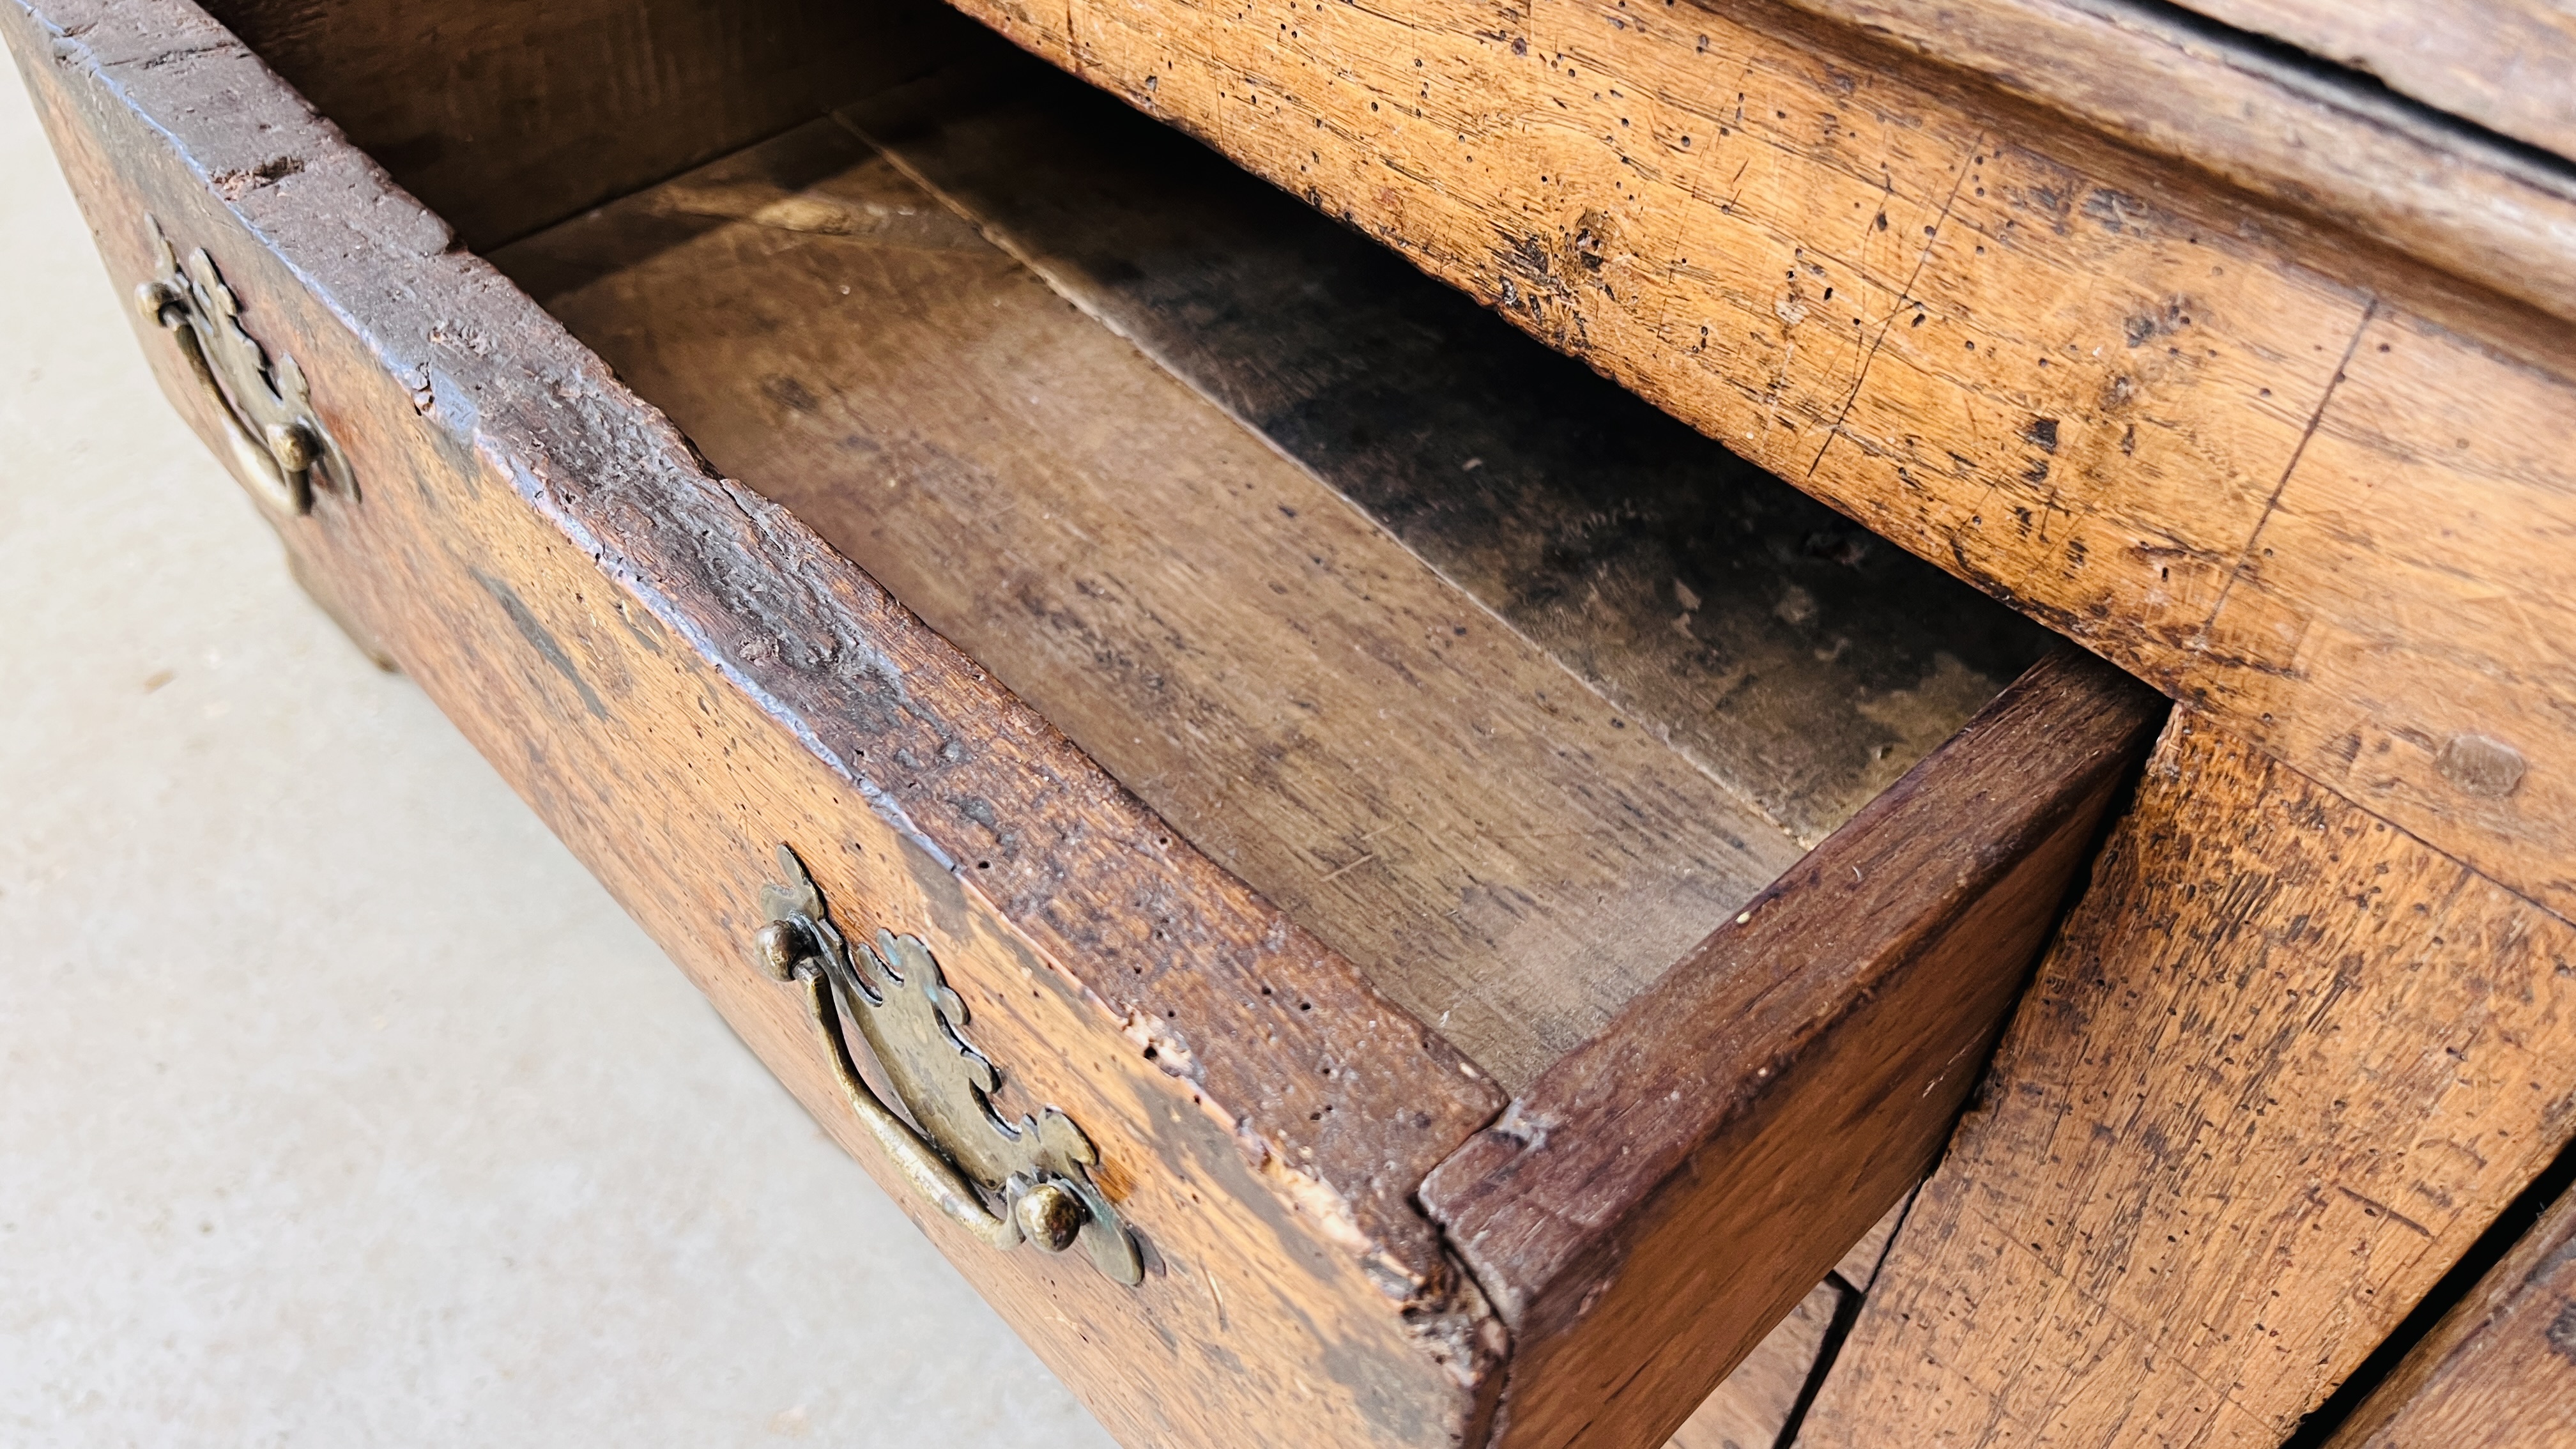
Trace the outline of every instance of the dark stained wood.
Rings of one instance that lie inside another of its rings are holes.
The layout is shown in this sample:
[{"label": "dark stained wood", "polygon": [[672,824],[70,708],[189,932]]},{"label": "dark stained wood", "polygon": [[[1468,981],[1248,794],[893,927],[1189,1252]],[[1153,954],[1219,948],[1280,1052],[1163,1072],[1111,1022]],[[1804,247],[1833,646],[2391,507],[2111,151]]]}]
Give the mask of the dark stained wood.
[{"label": "dark stained wood", "polygon": [[2182,0],[2190,10],[2309,51],[2324,62],[2367,73],[2403,95],[2565,157],[2576,157],[2576,95],[2566,83],[2576,72],[2576,12],[2559,0]]},{"label": "dark stained wood", "polygon": [[2271,1449],[2376,1347],[2576,1131],[2568,1062],[2576,1056],[2576,933],[2192,712],[2179,712],[2019,1013],[1979,1098],[1911,1212],[1804,1431],[1807,1449],[1882,1449],[1882,1445],[2158,1445]]},{"label": "dark stained wood", "polygon": [[1911,1199],[1909,1194],[1843,1255],[1835,1268],[1713,1390],[1669,1441],[1669,1449],[1764,1449],[1793,1442],[1802,1401],[1808,1401],[1831,1364],[1835,1324],[1852,1316],[1876,1275],[1877,1266]]},{"label": "dark stained wood", "polygon": [[1863,1293],[1868,1292],[1874,1284],[1882,1261],[1912,1202],[1910,1191],[1876,1223],[1837,1263],[1834,1272],[1848,1286]]},{"label": "dark stained wood", "polygon": [[1509,1447],[1659,1442],[1921,1175],[1938,1149],[2108,808],[2161,715],[2160,703],[2130,680],[2071,650],[2043,662],[1913,773],[1861,813],[1623,1013],[1610,1029],[1552,1067],[1499,1122],[1434,1172],[1420,1194],[1514,1334],[1496,1442]]},{"label": "dark stained wood", "polygon": [[1812,1289],[1699,1406],[1670,1439],[1668,1449],[1773,1449],[1817,1367],[1834,1317],[1850,1291],[1830,1277]]},{"label": "dark stained wood", "polygon": [[2576,1195],[2564,1196],[2421,1342],[2339,1431],[2327,1449],[2547,1449],[2576,1441]]},{"label": "dark stained wood", "polygon": [[[1500,1336],[1407,1198],[1426,1168],[1495,1110],[1493,1089],[1350,967],[1191,850],[1053,731],[778,508],[706,474],[680,438],[495,272],[469,255],[236,44],[184,3],[66,4],[7,4],[0,20],[116,279],[149,274],[147,212],[184,245],[205,245],[245,302],[243,324],[273,352],[295,356],[365,489],[282,525],[289,546],[612,888],[827,1128],[906,1199],[848,1115],[809,1028],[752,963],[746,946],[774,844],[792,840],[847,919],[921,933],[972,1010],[971,1033],[1005,1070],[1004,1103],[1061,1105],[1100,1146],[1111,1191],[1154,1249],[1144,1287],[1116,1288],[1080,1262],[991,1252],[933,1216],[922,1226],[1117,1435],[1136,1445],[1265,1445],[1288,1414],[1311,1443],[1401,1445],[1476,1443]],[[155,328],[140,339],[174,402],[210,441],[219,436],[192,379]]]},{"label": "dark stained wood", "polygon": [[1847,1324],[1878,1275],[1878,1265],[1915,1195],[1907,1193],[1824,1277],[1717,1386],[1672,1436],[1672,1449],[1760,1449],[1767,1444],[1793,1444],[1801,1403],[1809,1403],[1834,1364],[1834,1322]]},{"label": "dark stained wood", "polygon": [[828,0],[551,0],[541,6],[492,0],[212,0],[207,8],[474,248],[488,248],[810,118],[826,105],[918,69],[960,30],[931,7],[843,4]]},{"label": "dark stained wood", "polygon": [[2049,636],[1506,325],[1500,319],[1191,141],[998,44],[930,81],[895,89],[839,112],[902,167],[1075,301],[1341,492],[1444,575],[1811,847],[1907,770],[2045,652]]},{"label": "dark stained wood", "polygon": [[[2564,319],[2576,306],[2562,258],[2432,259],[2561,316],[2546,319],[2312,218],[2330,199],[2278,205],[2106,138],[2087,124],[2124,108],[2263,135],[2282,154],[2346,155],[2332,128],[2255,126],[2204,77],[2241,68],[2053,0],[1963,7],[1833,5],[1894,45],[1813,17],[1751,2],[1718,11],[1593,0],[1539,0],[1506,16],[1456,0],[1214,11],[1158,2],[1045,8],[966,0],[968,12],[1352,224],[1888,538],[2032,614],[2323,779],[2341,780],[2351,738],[2389,746],[2361,803],[2561,916],[2576,912],[2576,817],[2556,792],[2576,774],[2576,717],[2552,706],[2566,679],[2563,631],[2490,602],[2551,597],[2575,564],[2556,502],[2576,492],[2576,357]],[[2309,490],[2307,440],[2341,415],[2332,394],[2367,331],[2408,335],[2422,376],[2511,382],[2387,390],[2351,426],[2441,447],[2374,461],[2413,473],[2424,520],[2466,521],[2458,538],[2348,534],[2313,558],[2320,532],[2274,536],[2272,515]],[[2537,191],[2494,206],[2449,170],[2470,152],[2454,146],[2367,175],[2415,175],[2423,230],[2476,249],[2576,235]],[[2025,103],[2045,86],[2091,84],[2093,52],[2162,59],[2076,114]],[[2376,640],[2396,630],[2403,650],[2301,655],[2295,640]],[[2509,749],[2524,771],[2475,764],[2449,744],[2474,734]],[[2171,130],[2130,139],[2169,152],[2192,147]],[[2483,472],[2478,454],[2502,449],[2519,473]]]}]

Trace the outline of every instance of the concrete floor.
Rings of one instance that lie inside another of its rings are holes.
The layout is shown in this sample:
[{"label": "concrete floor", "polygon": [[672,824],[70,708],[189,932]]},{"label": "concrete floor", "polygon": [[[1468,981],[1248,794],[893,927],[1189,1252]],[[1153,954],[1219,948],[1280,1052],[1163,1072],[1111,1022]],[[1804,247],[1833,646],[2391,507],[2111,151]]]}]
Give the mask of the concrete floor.
[{"label": "concrete floor", "polygon": [[742,1445],[773,1443],[1107,1446],[1097,1425],[741,1048],[697,994],[405,679],[377,673],[293,587],[255,509],[164,405],[12,71],[0,93],[0,621],[0,1284],[0,1442],[13,1446]]}]

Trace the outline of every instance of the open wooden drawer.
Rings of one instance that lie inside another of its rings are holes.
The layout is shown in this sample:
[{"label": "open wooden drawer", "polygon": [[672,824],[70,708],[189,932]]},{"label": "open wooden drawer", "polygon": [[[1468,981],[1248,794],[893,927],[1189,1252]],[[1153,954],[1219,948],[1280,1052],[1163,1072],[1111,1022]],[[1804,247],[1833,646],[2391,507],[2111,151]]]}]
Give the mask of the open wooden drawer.
[{"label": "open wooden drawer", "polygon": [[9,0],[8,34],[170,396],[261,497],[311,588],[429,692],[1125,1443],[1179,1445],[1659,1442],[1925,1170],[2159,709],[2148,692],[1746,465],[1307,210],[932,7],[601,0],[565,6],[229,3],[241,41],[183,0]]}]

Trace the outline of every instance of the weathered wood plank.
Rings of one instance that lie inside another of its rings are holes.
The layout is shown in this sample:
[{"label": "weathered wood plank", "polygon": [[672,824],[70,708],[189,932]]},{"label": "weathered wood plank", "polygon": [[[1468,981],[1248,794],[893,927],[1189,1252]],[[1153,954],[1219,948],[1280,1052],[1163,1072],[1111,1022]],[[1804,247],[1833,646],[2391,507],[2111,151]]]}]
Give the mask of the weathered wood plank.
[{"label": "weathered wood plank", "polygon": [[2367,72],[2401,94],[2564,157],[2576,157],[2576,95],[2565,82],[2576,70],[2576,12],[2557,0],[2181,0],[2191,10],[2301,48],[2328,63]]},{"label": "weathered wood plank", "polygon": [[[2576,909],[2564,879],[2576,832],[2551,783],[2576,775],[2576,718],[2545,703],[2568,687],[2551,635],[2519,624],[2476,642],[2451,622],[2461,601],[2544,592],[2576,564],[2545,500],[2576,490],[2576,403],[2567,330],[2189,171],[2152,163],[2075,123],[1821,21],[1750,3],[1717,12],[1596,0],[1542,0],[1504,12],[1457,0],[1316,8],[1268,0],[1221,14],[1153,0],[1084,0],[1067,12],[969,0],[968,12],[1324,207],[1905,547],[2023,608],[2171,693],[2204,703],[2320,778],[2339,778],[2345,738],[2489,733],[2526,762],[2523,787],[2501,796],[2418,763],[2413,787],[2365,803],[2563,915]],[[2452,556],[2453,573],[2403,566],[2404,550],[2359,538],[2301,560],[2264,532],[2277,500],[2305,496],[2303,448],[2364,328],[2410,332],[2426,376],[2513,372],[2513,390],[2393,389],[2371,425],[2394,435],[2504,440],[2527,469],[2509,488],[2439,455],[2423,459],[2418,491],[2518,547]],[[2401,618],[2413,658],[2438,665],[2421,690],[2381,691],[2358,661],[2281,673],[2277,647],[2241,650],[2244,618],[2212,620],[2242,574],[2263,576],[2266,607],[2320,633],[2366,639]],[[2482,689],[2515,692],[2479,726],[2415,718],[2418,700],[2502,663]],[[2014,75],[2045,76],[2056,58],[2015,50]],[[2330,579],[2386,579],[2366,601]]]},{"label": "weathered wood plank", "polygon": [[895,160],[1073,300],[1328,482],[1440,572],[1811,847],[1899,777],[2046,651],[2051,636],[1513,329],[1489,312],[1186,138],[996,42],[970,63],[839,112]]},{"label": "weathered wood plank", "polygon": [[1065,300],[846,130],[819,121],[508,248],[495,261],[513,274],[578,283],[544,303],[724,470],[789,510],[1030,703],[1176,827],[1514,1089],[1593,1031],[1802,854],[1787,833],[1564,671],[1316,479]]},{"label": "weathered wood plank", "polygon": [[826,106],[917,69],[957,31],[928,7],[841,4],[826,0],[558,0],[539,6],[482,0],[212,0],[207,8],[475,249],[486,249],[813,117]]},{"label": "weathered wood plank", "polygon": [[1919,1178],[1938,1149],[2110,805],[2160,717],[2163,702],[2098,662],[2069,649],[2036,667],[1956,738],[1853,820],[1589,1042],[1550,1069],[1502,1120],[1438,1168],[1419,1194],[1513,1332],[1513,1351],[1496,1435],[1501,1447],[1659,1443]]},{"label": "weathered wood plank", "polygon": [[2576,1193],[2563,1197],[2398,1366],[2329,1443],[2329,1449],[2547,1449],[2576,1442]]},{"label": "weathered wood plank", "polygon": [[2178,714],[2006,1039],[1985,1088],[1908,1218],[1804,1431],[1810,1449],[1875,1449],[1886,1444],[2273,1447],[2393,1328],[2576,1129],[2576,932],[2188,711]]},{"label": "weathered wood plank", "polygon": [[[2230,35],[2154,0],[1786,0],[1803,10],[1862,30],[2159,155],[2223,179],[2275,204],[2314,215],[2564,319],[2576,317],[2576,171],[2357,80]],[[2309,0],[2184,0],[2197,10],[2306,4]],[[2527,0],[2480,0],[2498,19]],[[2526,87],[2541,107],[2561,87]]]},{"label": "weathered wood plank", "polygon": [[[273,353],[294,355],[364,487],[282,527],[290,546],[707,991],[770,1068],[917,1214],[901,1182],[854,1124],[808,1023],[752,962],[747,946],[776,842],[796,843],[847,923],[914,930],[931,942],[1017,1107],[1054,1103],[1078,1120],[1102,1151],[1104,1181],[1154,1250],[1145,1285],[1121,1289],[1077,1261],[992,1251],[932,1213],[922,1226],[1116,1433],[1135,1445],[1276,1443],[1284,1415],[1305,1442],[1397,1446],[1476,1442],[1498,1336],[1406,1198],[1424,1170],[1498,1105],[1451,1051],[1328,951],[1184,845],[1039,719],[780,510],[705,473],[680,438],[493,270],[476,260],[199,11],[171,0],[0,6],[0,19],[110,267],[120,280],[150,275],[149,213],[184,245],[204,245],[244,300],[243,323]],[[142,341],[174,403],[211,441],[220,434],[196,381],[156,327]]]},{"label": "weathered wood plank", "polygon": [[2562,753],[2576,715],[2576,475],[2562,430],[2576,424],[2576,396],[2563,378],[2504,355],[2463,347],[2458,336],[2416,315],[2375,315],[2342,367],[2339,383],[2199,644],[2229,667],[2209,674],[2200,698],[2256,740],[2352,801],[2433,838],[2448,853],[2566,914],[2576,899],[2576,770]]}]

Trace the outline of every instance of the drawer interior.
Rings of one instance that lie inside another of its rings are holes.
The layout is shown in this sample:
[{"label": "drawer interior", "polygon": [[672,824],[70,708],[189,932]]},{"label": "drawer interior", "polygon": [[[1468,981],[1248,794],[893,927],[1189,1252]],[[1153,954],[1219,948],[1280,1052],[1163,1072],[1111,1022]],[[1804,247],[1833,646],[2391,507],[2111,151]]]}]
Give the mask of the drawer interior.
[{"label": "drawer interior", "polygon": [[[482,237],[489,258],[674,420],[722,473],[785,506],[1023,698],[1201,850],[1225,864],[1516,1092],[1952,732],[2046,650],[2045,632],[1851,523],[1213,153],[983,35],[940,32],[912,64],[872,54],[840,101],[748,143],[672,126],[664,177],[509,238]],[[651,172],[602,129],[603,168]],[[580,151],[557,127],[543,138],[557,170]],[[1552,277],[1582,276],[1581,255],[1532,264]],[[1010,820],[989,821],[995,857],[1017,848]],[[471,188],[447,159],[438,184]]]}]

